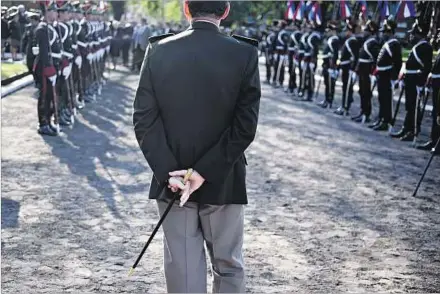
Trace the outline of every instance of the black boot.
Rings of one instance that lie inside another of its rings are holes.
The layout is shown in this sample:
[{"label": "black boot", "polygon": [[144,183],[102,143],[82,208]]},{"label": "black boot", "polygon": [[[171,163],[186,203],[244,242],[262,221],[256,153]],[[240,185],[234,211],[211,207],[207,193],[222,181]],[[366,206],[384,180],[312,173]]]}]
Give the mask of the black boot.
[{"label": "black boot", "polygon": [[427,141],[427,142],[416,145],[416,149],[422,150],[426,150],[429,151],[433,148],[435,147],[435,142],[430,140],[431,141]]},{"label": "black boot", "polygon": [[[355,116],[351,117],[351,120],[356,121],[362,118],[363,115],[362,112],[361,113]],[[359,120],[358,122],[360,122]]]},{"label": "black boot", "polygon": [[406,142],[410,142],[414,140],[414,136],[415,137],[413,132],[406,132],[405,135],[400,138],[400,140]]},{"label": "black boot", "polygon": [[42,135],[55,136],[57,136],[58,135],[56,131],[55,131],[48,125],[43,125],[45,126],[40,126],[38,130],[38,133]]},{"label": "black boot", "polygon": [[325,100],[322,101],[317,104],[317,105],[323,108],[327,108],[329,105],[329,103]]},{"label": "black boot", "polygon": [[345,111],[343,107],[342,106],[340,107],[334,111],[335,114],[340,115],[344,115]]},{"label": "black boot", "polygon": [[396,138],[401,138],[408,132],[403,128],[402,128],[397,132],[392,132],[390,135],[391,137]]},{"label": "black boot", "polygon": [[373,127],[373,130],[378,131],[387,131],[389,128],[389,124],[384,122],[383,122],[375,127]]},{"label": "black boot", "polygon": [[372,124],[368,126],[368,128],[372,128],[371,129],[381,124],[383,120],[383,119],[380,118],[377,120]]}]

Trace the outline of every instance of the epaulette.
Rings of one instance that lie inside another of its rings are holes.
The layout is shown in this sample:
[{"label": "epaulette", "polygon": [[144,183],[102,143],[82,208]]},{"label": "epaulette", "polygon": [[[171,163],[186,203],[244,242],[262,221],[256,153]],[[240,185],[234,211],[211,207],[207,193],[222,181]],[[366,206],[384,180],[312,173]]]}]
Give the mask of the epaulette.
[{"label": "epaulette", "polygon": [[246,37],[238,35],[232,35],[233,38],[237,40],[242,41],[246,43],[250,44],[256,47],[258,47],[259,42],[258,41],[258,40],[251,38]]},{"label": "epaulette", "polygon": [[168,33],[166,34],[155,36],[150,37],[149,40],[150,43],[153,43],[168,37],[175,35],[172,33]]}]

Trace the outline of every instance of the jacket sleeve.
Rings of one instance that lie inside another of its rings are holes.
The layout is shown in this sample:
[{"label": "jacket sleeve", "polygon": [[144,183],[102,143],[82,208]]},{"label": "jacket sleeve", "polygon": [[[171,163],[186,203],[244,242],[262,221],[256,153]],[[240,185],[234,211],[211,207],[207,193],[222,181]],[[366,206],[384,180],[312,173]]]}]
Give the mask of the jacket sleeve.
[{"label": "jacket sleeve", "polygon": [[207,182],[220,185],[224,182],[234,165],[254,139],[257,127],[261,92],[258,65],[258,53],[256,48],[254,48],[247,63],[235,108],[235,113],[231,124],[223,133],[218,142],[207,151],[194,165],[194,169],[204,177]]},{"label": "jacket sleeve", "polygon": [[167,181],[169,177],[168,173],[178,168],[178,163],[168,144],[164,127],[155,95],[154,88],[151,81],[152,73],[149,66],[150,54],[152,48],[150,44],[147,48],[142,67],[138,86],[135,97],[134,104],[133,122],[135,135],[141,150],[149,165],[152,170],[157,181],[161,184]]},{"label": "jacket sleeve", "polygon": [[351,63],[351,69],[354,70],[355,70],[356,67],[358,62],[359,56],[359,51],[360,45],[359,47],[359,42],[358,40],[354,40],[351,42],[352,54],[353,52],[352,58],[353,56],[353,61]]},{"label": "jacket sleeve", "polygon": [[418,83],[419,87],[425,85],[428,76],[431,70],[432,65],[433,51],[431,46],[427,45],[424,50],[421,50],[422,54],[421,53],[421,58],[424,65],[422,71],[420,75],[420,79]]},{"label": "jacket sleeve", "polygon": [[400,45],[401,44],[396,44],[393,51],[393,67],[391,79],[393,80],[397,80],[399,75],[400,70],[402,66],[402,49]]},{"label": "jacket sleeve", "polygon": [[38,43],[39,51],[39,59],[43,67],[48,67],[52,65],[50,61],[49,50],[49,39],[47,32],[46,27],[42,28],[40,28],[36,30],[36,39]]},{"label": "jacket sleeve", "polygon": [[335,40],[331,42],[332,56],[330,60],[330,67],[333,69],[335,69],[337,64],[337,61],[339,57],[339,46],[340,48],[339,41],[337,40]]}]

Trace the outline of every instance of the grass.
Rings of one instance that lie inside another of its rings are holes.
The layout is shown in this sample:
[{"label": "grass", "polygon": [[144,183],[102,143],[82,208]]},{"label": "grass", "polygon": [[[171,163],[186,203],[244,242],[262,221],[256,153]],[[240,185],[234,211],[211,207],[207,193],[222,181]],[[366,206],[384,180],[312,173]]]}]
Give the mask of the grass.
[{"label": "grass", "polygon": [[3,80],[14,76],[20,74],[27,72],[28,70],[27,66],[21,63],[8,63],[2,62],[1,65],[1,80]]}]

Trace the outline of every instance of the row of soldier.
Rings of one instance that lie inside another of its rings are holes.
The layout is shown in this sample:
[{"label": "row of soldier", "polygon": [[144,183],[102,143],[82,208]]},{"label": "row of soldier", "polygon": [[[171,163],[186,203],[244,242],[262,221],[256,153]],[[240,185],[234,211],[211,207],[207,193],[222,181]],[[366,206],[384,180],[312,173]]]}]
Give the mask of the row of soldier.
[{"label": "row of soldier", "polygon": [[[317,93],[315,83],[319,50],[322,46],[322,72],[325,88],[325,99],[317,104],[324,108],[332,108],[334,101],[336,81],[341,75],[342,87],[341,104],[333,113],[343,116],[349,116],[353,98],[353,86],[358,81],[360,100],[360,113],[351,117],[353,121],[368,124],[369,128],[378,131],[389,131],[390,135],[403,141],[412,141],[418,149],[431,150],[440,137],[440,57],[438,53],[440,46],[440,29],[436,34],[428,35],[430,25],[417,20],[408,32],[412,47],[405,65],[402,60],[402,44],[395,36],[396,24],[391,17],[383,21],[380,27],[376,22],[369,20],[364,23],[361,34],[356,34],[356,23],[348,18],[340,34],[338,21],[328,21],[324,35],[320,31],[321,27],[315,22],[302,21],[275,21],[271,29],[263,34],[263,49],[266,61],[266,83],[276,87],[284,87],[286,66],[289,76],[285,90],[289,95],[296,96],[296,100],[311,101]],[[416,145],[425,108],[430,95],[433,99],[433,120],[429,141]],[[393,128],[403,94],[405,94],[405,116],[403,127],[396,133]],[[372,119],[372,102],[373,92],[376,87],[378,91],[379,109],[377,119]],[[393,112],[393,96],[400,88],[400,96]],[[432,62],[434,49],[437,53],[434,63]]]},{"label": "row of soldier", "polygon": [[[39,89],[38,106],[39,133],[43,135],[56,136],[61,132],[61,126],[67,127],[73,125],[78,110],[83,108],[86,102],[96,101],[97,95],[101,95],[102,87],[105,83],[104,74],[106,61],[110,47],[111,36],[105,12],[89,4],[71,3],[67,1],[62,3],[58,1],[41,4],[41,13],[43,17],[34,30],[27,31],[31,44],[27,47],[29,51],[27,55],[28,63],[32,64],[32,69],[37,88]],[[36,20],[40,16],[35,16]]]}]

